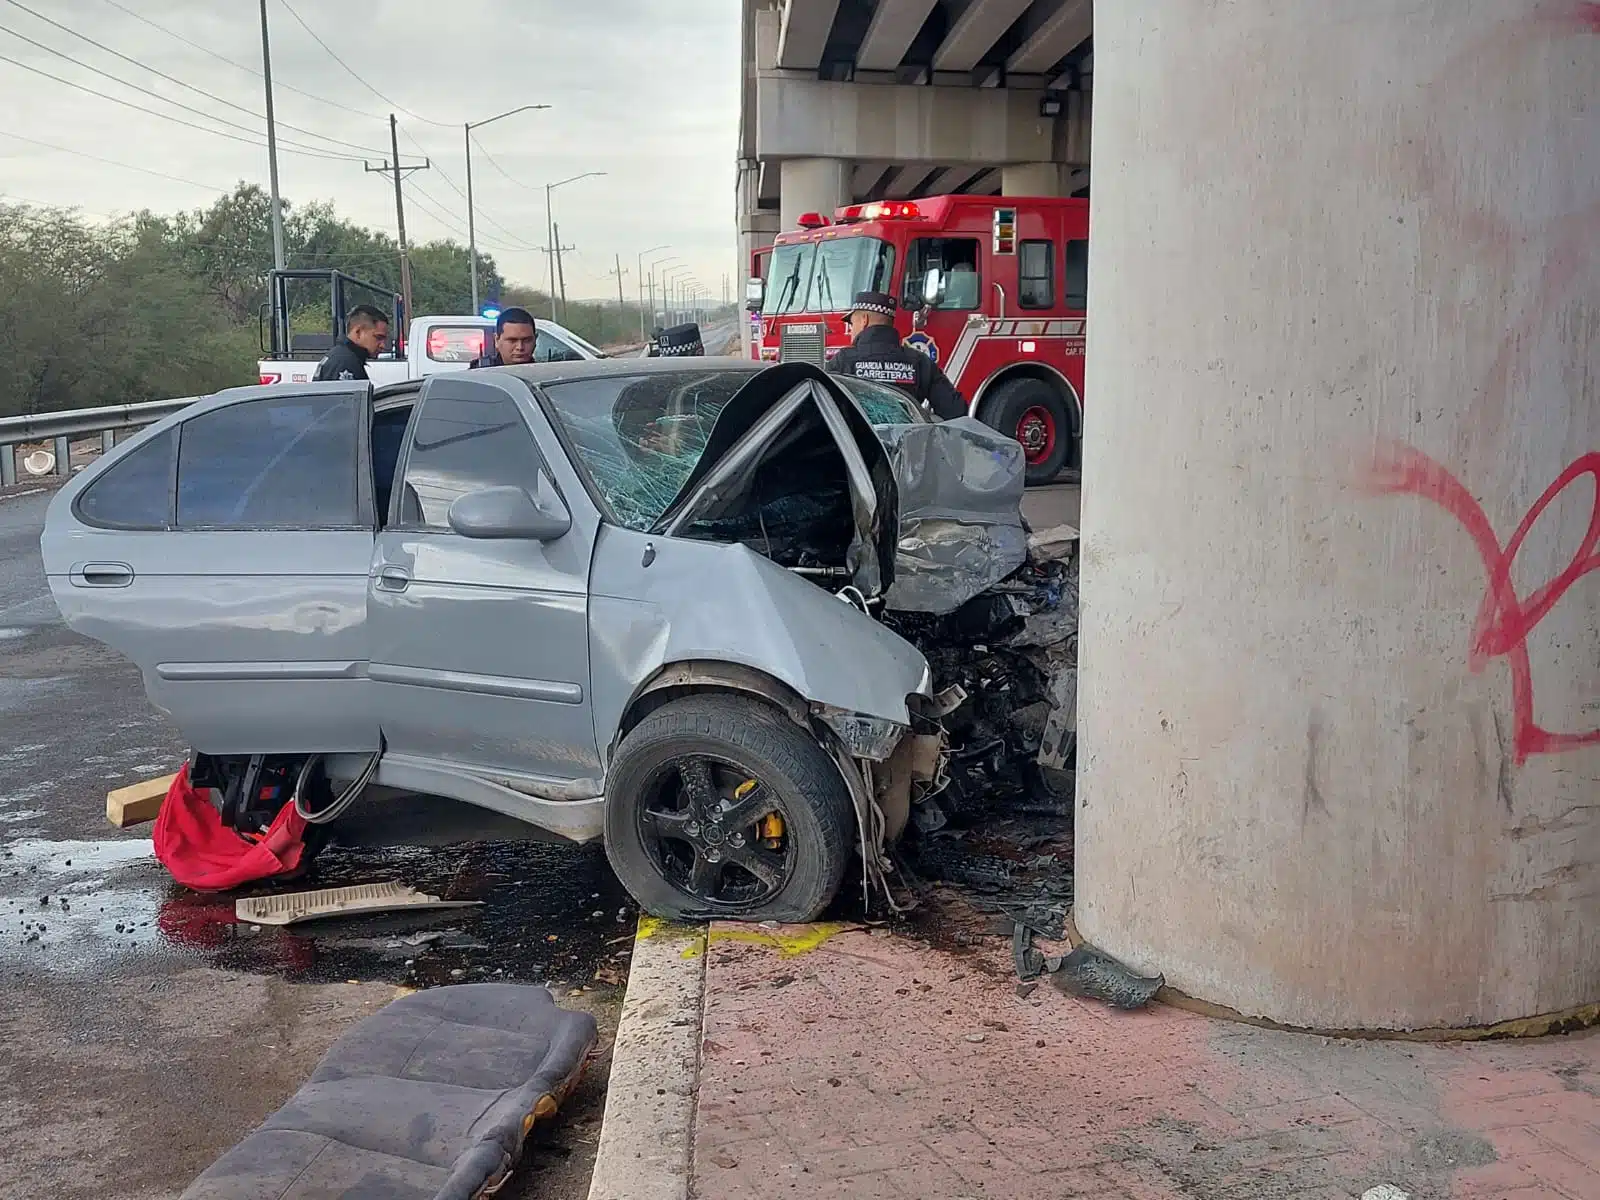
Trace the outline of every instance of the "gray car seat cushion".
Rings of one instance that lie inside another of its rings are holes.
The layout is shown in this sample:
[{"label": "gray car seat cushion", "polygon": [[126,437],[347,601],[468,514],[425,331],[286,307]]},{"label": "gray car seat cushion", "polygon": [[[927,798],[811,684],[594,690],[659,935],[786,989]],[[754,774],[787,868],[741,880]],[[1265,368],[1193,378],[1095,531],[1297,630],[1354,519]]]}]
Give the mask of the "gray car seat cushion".
[{"label": "gray car seat cushion", "polygon": [[396,1000],[343,1035],[326,1054],[306,1084],[259,1127],[198,1177],[182,1196],[188,1200],[468,1200],[500,1182],[516,1162],[533,1121],[551,1115],[574,1083],[598,1035],[592,1016],[559,1009],[546,988],[510,984],[473,984],[432,989]]}]

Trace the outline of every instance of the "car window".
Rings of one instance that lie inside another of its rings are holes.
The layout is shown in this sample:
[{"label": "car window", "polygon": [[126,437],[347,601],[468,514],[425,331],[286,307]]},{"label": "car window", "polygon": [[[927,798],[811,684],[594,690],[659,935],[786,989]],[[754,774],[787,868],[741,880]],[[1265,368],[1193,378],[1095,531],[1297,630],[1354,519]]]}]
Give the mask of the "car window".
[{"label": "car window", "polygon": [[869,380],[840,375],[833,378],[857,401],[872,424],[885,425],[926,423],[927,419],[915,401],[899,389]]},{"label": "car window", "polygon": [[118,529],[165,529],[169,523],[173,459],[177,443],[176,430],[170,430],[142,445],[109,467],[76,498],[75,511],[79,519],[89,525]]},{"label": "car window", "polygon": [[661,516],[696,466],[717,418],[735,394],[755,376],[749,372],[723,370],[612,376],[547,384],[542,389],[579,462],[620,523],[631,529],[649,530]]},{"label": "car window", "polygon": [[1065,307],[1074,310],[1083,310],[1087,308],[1088,243],[1085,238],[1067,241],[1065,252]]},{"label": "car window", "polygon": [[179,433],[177,504],[178,528],[342,528],[358,524],[358,405],[355,395],[292,396],[249,401],[211,410],[182,423]]},{"label": "car window", "polygon": [[1026,309],[1044,309],[1052,307],[1055,301],[1053,262],[1054,256],[1054,243],[1049,240],[1026,240],[1020,243],[1019,262],[1019,307]]},{"label": "car window", "polygon": [[582,356],[578,351],[561,339],[542,328],[536,328],[535,362],[551,362],[582,361]]},{"label": "car window", "polygon": [[447,530],[449,506],[462,495],[490,487],[513,486],[532,490],[543,463],[532,434],[511,396],[494,387],[446,378],[430,386],[416,420],[405,466],[398,521],[402,526]]},{"label": "car window", "polygon": [[569,330],[563,330],[562,336],[572,344],[598,358],[606,358],[610,357],[601,349],[579,335]]},{"label": "car window", "polygon": [[912,244],[908,255],[903,285],[902,302],[908,309],[922,306],[924,281],[929,268],[939,268],[944,280],[944,297],[936,307],[941,310],[977,310],[981,302],[979,242],[972,238],[917,238]]},{"label": "car window", "polygon": [[425,349],[427,357],[432,361],[449,363],[470,362],[484,354],[487,340],[487,330],[481,326],[450,326],[436,325],[428,330]]}]

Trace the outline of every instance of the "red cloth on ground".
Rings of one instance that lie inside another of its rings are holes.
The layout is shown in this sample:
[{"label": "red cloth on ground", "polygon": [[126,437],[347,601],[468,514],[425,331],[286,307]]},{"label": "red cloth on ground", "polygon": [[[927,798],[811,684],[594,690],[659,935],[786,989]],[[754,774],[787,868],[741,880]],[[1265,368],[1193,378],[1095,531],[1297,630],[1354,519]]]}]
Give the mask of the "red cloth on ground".
[{"label": "red cloth on ground", "polygon": [[220,815],[204,792],[190,785],[187,764],[176,776],[161,807],[153,833],[154,854],[178,883],[198,891],[226,891],[250,882],[297,870],[303,857],[306,823],[287,802],[266,833],[256,840],[248,840],[223,824]]}]

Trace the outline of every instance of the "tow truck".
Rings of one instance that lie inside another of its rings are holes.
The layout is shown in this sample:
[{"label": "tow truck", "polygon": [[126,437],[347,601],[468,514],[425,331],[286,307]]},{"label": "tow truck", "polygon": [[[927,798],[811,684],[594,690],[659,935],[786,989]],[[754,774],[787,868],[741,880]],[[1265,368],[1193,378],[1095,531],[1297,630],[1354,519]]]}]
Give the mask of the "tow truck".
[{"label": "tow truck", "polygon": [[[259,382],[263,385],[309,382],[319,363],[344,332],[348,310],[364,302],[392,314],[390,347],[368,363],[369,378],[377,386],[465,368],[491,345],[497,309],[490,308],[475,316],[426,316],[411,318],[408,328],[403,301],[399,295],[332,269],[283,269],[269,274],[269,302],[259,312],[259,338],[263,358],[259,363]],[[549,320],[536,320],[535,362],[605,359],[608,355],[571,331]],[[330,321],[326,331],[302,332],[293,329],[293,319],[311,306],[294,304],[326,287]]]},{"label": "tow truck", "polygon": [[969,413],[1020,442],[1026,450],[1028,483],[1041,484],[1081,467],[1088,242],[1088,200],[951,195],[907,201],[879,201],[839,207],[830,218],[816,212],[800,216],[798,230],[779,234],[771,248],[754,253],[746,299],[752,327],[752,358],[770,361],[808,361],[822,366],[849,343],[848,307],[857,291],[870,290],[894,294],[902,306],[896,325],[906,344],[933,357],[969,403]]}]

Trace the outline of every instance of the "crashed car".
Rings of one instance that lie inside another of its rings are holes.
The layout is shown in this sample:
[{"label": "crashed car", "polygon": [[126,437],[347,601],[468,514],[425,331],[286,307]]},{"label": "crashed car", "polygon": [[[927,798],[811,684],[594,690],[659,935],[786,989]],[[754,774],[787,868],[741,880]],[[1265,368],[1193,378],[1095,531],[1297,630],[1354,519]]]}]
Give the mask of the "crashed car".
[{"label": "crashed car", "polygon": [[[617,875],[646,910],[668,917],[813,920],[837,894],[857,852],[867,886],[883,886],[887,847],[908,825],[913,804],[950,790],[951,751],[942,721],[964,698],[937,692],[928,659],[912,640],[992,606],[1027,559],[1021,447],[971,419],[935,424],[899,392],[808,367],[699,358],[548,364],[441,375],[377,389],[351,382],[231,390],[205,399],[144,431],[74,478],[51,502],[41,546],[51,590],[68,626],[125,654],[141,668],[149,696],[192,744],[194,781],[212,788],[224,821],[242,834],[263,831],[287,799],[321,826],[400,794],[457,800],[578,842],[602,837]],[[998,619],[1016,622],[1029,610],[1012,595]],[[1037,750],[1049,716],[1021,735]]]}]

